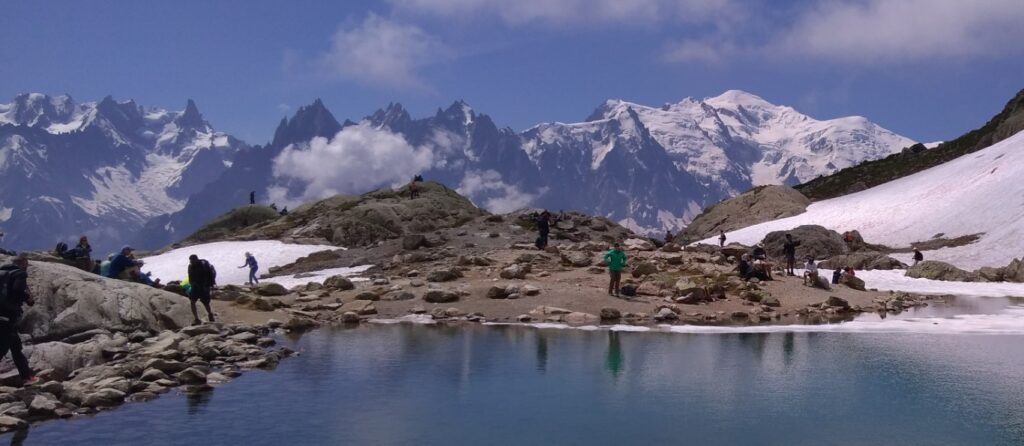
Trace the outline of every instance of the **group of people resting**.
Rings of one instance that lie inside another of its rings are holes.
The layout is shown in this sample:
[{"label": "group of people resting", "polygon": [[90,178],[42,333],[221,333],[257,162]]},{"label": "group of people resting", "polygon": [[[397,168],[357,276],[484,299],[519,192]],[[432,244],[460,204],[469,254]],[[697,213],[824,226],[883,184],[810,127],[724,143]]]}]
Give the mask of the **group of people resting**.
[{"label": "group of people resting", "polygon": [[[742,255],[736,269],[743,280],[757,279],[763,281],[773,280],[772,270],[774,265],[769,259],[763,243],[759,243],[750,252]],[[820,280],[817,265],[813,255],[805,257],[803,277],[805,285],[829,289],[829,282]],[[791,276],[795,276],[796,248],[800,245],[799,241],[793,239],[791,234],[786,234],[783,246],[783,252],[786,262],[785,273]],[[831,284],[840,284],[846,276],[855,277],[855,270],[851,267],[837,267],[833,273]]]}]

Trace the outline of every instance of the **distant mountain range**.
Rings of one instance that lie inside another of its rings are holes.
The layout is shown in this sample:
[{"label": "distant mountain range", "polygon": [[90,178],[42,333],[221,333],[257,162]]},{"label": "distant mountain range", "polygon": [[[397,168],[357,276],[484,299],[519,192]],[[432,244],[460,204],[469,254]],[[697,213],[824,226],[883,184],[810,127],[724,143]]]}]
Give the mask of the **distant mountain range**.
[{"label": "distant mountain range", "polygon": [[[303,172],[281,170],[282,154],[325,153],[323,170],[350,157],[335,155],[371,135],[387,135],[384,141],[410,147],[422,165],[402,159],[373,159],[365,176],[345,170],[352,177],[351,191],[321,186],[319,193],[360,193],[407,177],[387,178],[369,174],[373,163],[420,168],[414,172],[457,189],[481,205],[501,212],[524,206],[577,210],[606,216],[638,231],[679,230],[706,206],[760,184],[797,184],[864,161],[885,157],[915,143],[858,116],[819,122],[788,107],[774,105],[750,93],[733,90],[716,97],[651,107],[617,100],[605,102],[581,123],[545,123],[520,132],[501,126],[460,100],[426,118],[415,119],[399,104],[392,104],[358,121],[339,122],[319,99],[280,123],[270,144],[252,147],[210,128],[190,101],[184,112],[143,109],[130,101],[119,103],[109,99],[75,106],[67,96],[22,95],[0,109],[0,170],[4,187],[0,194],[0,226],[9,232],[8,246],[40,248],[83,231],[102,240],[130,240],[144,248],[155,248],[180,240],[220,213],[247,202],[249,191],[256,191],[259,201],[277,200],[282,204],[323,197],[309,196],[310,184],[321,182]],[[385,157],[384,148],[368,155]],[[74,161],[53,164],[54,157]]]},{"label": "distant mountain range", "polygon": [[7,233],[3,245],[19,249],[51,247],[58,241],[75,242],[80,235],[87,235],[105,249],[130,238],[151,218],[181,210],[191,196],[229,169],[237,152],[248,147],[242,141],[213,129],[204,119],[192,101],[180,112],[141,107],[133,101],[117,102],[109,96],[98,102],[77,103],[69,96],[48,96],[34,93],[19,95],[9,104],[0,104],[0,228]]}]

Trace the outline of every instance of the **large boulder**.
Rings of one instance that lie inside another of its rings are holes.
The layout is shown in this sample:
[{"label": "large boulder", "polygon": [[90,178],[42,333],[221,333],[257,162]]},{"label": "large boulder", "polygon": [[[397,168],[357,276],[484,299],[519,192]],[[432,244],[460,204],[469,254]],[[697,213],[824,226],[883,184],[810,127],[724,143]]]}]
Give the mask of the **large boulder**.
[{"label": "large boulder", "polygon": [[909,268],[906,273],[908,277],[947,281],[975,282],[984,280],[979,274],[963,270],[945,262],[926,260],[919,263]]},{"label": "large boulder", "polygon": [[[61,339],[79,333],[100,328],[115,331],[132,331],[139,330],[155,332],[187,326],[192,319],[187,298],[141,284],[104,278],[63,264],[32,262],[29,269],[29,288],[37,303],[24,314],[21,331],[29,334],[37,343]],[[0,255],[0,262],[5,263],[10,259]]]},{"label": "large boulder", "polygon": [[676,240],[683,244],[716,236],[720,230],[731,231],[764,222],[796,215],[804,212],[810,203],[809,199],[794,189],[786,186],[770,185],[772,186],[761,186],[707,208],[699,215],[677,236]]},{"label": "large boulder", "polygon": [[848,266],[858,270],[882,270],[903,269],[907,268],[907,265],[883,253],[874,251],[857,251],[847,254],[834,256],[819,263],[818,267],[822,269],[828,269],[843,268]]},{"label": "large boulder", "polygon": [[282,296],[288,294],[288,290],[282,285],[276,283],[270,282],[260,282],[256,287],[256,293],[262,296]]},{"label": "large boulder", "polygon": [[786,231],[775,231],[767,234],[763,241],[766,251],[770,257],[780,259],[784,257],[783,246],[786,234],[791,234],[794,240],[800,243],[796,250],[796,259],[801,259],[807,256],[812,256],[816,259],[824,259],[847,254],[851,251],[839,233],[817,225],[805,225]]},{"label": "large boulder", "polygon": [[593,257],[584,252],[569,252],[560,254],[562,265],[571,266],[579,268],[582,267],[587,267],[593,264]]},{"label": "large boulder", "polygon": [[351,290],[355,288],[354,284],[351,280],[344,276],[338,275],[333,276],[329,277],[324,281],[323,285],[325,288],[344,291],[347,290]]},{"label": "large boulder", "polygon": [[1010,282],[1024,283],[1024,260],[1018,259],[1013,259],[1008,266],[1002,269],[1002,280]]}]

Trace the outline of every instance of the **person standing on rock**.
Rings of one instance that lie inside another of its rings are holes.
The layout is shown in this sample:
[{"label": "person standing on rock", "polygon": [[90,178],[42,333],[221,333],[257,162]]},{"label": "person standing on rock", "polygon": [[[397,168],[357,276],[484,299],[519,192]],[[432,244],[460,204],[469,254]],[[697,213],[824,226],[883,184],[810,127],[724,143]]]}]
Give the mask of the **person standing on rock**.
[{"label": "person standing on rock", "polygon": [[19,256],[13,259],[11,264],[0,267],[0,360],[10,351],[13,361],[24,384],[29,385],[38,382],[38,378],[34,375],[22,350],[22,346],[16,325],[22,314],[22,305],[26,304],[30,306],[34,306],[34,301],[29,292],[27,285],[27,271],[29,263],[27,257]]},{"label": "person standing on rock", "polygon": [[918,248],[914,248],[913,253],[914,266],[915,265],[924,260],[924,258],[923,254]]},{"label": "person standing on rock", "polygon": [[608,294],[618,297],[621,284],[621,278],[622,272],[626,265],[627,259],[626,254],[621,250],[621,246],[617,241],[611,249],[605,254],[604,259],[608,269],[610,277]]},{"label": "person standing on rock", "polygon": [[720,243],[720,247],[724,247],[726,240],[727,239],[724,230],[720,230],[720,234],[719,239]]},{"label": "person standing on rock", "polygon": [[210,293],[211,288],[215,285],[215,279],[216,275],[215,271],[208,261],[199,258],[194,254],[189,257],[188,278],[191,288],[189,295],[191,311],[194,317],[193,325],[197,325],[201,324],[196,307],[196,300],[200,301],[204,306],[208,315],[209,322],[215,322],[215,317],[210,305],[211,298]]},{"label": "person standing on rock", "polygon": [[250,205],[255,205],[255,191],[251,191],[249,195],[249,199]]},{"label": "person standing on rock", "polygon": [[791,234],[787,233],[785,237],[786,240],[783,245],[783,249],[786,259],[786,273],[790,276],[795,276],[794,266],[795,267],[796,248],[800,245],[800,241],[794,241]]},{"label": "person standing on rock", "polygon": [[546,249],[548,242],[548,238],[550,227],[551,214],[546,210],[537,217],[536,221],[538,232],[538,237],[536,243],[537,248],[541,250]]},{"label": "person standing on rock", "polygon": [[248,284],[255,285],[259,283],[256,274],[258,270],[258,265],[257,261],[251,253],[247,252],[245,254],[246,259],[244,264],[238,268],[242,268],[249,267],[249,277]]}]

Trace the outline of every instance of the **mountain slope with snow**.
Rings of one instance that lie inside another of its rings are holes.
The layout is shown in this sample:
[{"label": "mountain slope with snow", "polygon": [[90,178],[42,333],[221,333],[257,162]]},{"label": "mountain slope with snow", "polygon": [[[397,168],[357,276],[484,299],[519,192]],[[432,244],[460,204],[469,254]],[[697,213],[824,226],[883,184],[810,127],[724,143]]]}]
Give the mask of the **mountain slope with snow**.
[{"label": "mountain slope with snow", "polygon": [[[856,193],[814,203],[802,214],[749,227],[726,234],[730,241],[751,244],[758,242],[769,232],[789,229],[806,224],[818,224],[837,231],[858,230],[868,241],[895,247],[907,246],[913,242],[929,240],[940,234],[948,238],[979,233],[983,234],[977,242],[962,247],[944,248],[924,253],[927,259],[943,261],[970,270],[986,266],[1005,266],[1010,260],[1024,256],[1024,180],[1024,132],[1020,132],[989,147],[923,171]],[[718,243],[712,239],[707,239],[703,243]]]},{"label": "mountain slope with snow", "polygon": [[133,101],[117,102],[109,96],[98,102],[77,103],[69,96],[50,96],[32,93],[19,95],[10,104],[0,104],[0,211],[0,228],[7,233],[4,244],[15,249],[38,249],[54,245],[58,241],[72,242],[82,235],[89,235],[96,249],[109,250],[121,243],[152,217],[182,209],[187,199],[230,166],[237,151],[245,147],[243,142],[215,130],[208,124],[190,99],[184,111],[177,112],[141,107]]}]

